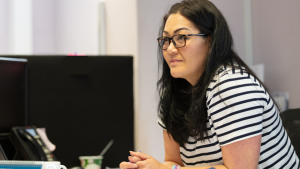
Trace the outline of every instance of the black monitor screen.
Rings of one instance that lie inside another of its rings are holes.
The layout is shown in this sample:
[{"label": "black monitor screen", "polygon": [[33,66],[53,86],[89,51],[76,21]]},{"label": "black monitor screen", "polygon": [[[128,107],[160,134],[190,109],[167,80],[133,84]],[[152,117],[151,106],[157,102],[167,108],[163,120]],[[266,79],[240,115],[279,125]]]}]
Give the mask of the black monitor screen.
[{"label": "black monitor screen", "polygon": [[0,116],[1,114],[0,121],[0,133],[6,133],[10,132],[12,126],[23,126],[27,125],[26,112],[26,87],[27,89],[26,80],[27,69],[26,67],[27,63],[27,59],[19,59],[0,57]]}]

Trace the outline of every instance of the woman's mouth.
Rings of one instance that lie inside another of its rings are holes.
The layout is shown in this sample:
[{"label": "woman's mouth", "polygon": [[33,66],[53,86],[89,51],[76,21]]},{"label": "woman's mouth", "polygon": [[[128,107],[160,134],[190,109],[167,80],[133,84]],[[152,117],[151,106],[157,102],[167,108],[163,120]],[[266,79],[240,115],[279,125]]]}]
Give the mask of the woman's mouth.
[{"label": "woman's mouth", "polygon": [[171,59],[170,61],[170,65],[174,65],[178,63],[179,62],[181,62],[181,60],[175,59]]},{"label": "woman's mouth", "polygon": [[171,58],[170,63],[174,63],[182,61],[177,59],[176,59],[172,59]]}]

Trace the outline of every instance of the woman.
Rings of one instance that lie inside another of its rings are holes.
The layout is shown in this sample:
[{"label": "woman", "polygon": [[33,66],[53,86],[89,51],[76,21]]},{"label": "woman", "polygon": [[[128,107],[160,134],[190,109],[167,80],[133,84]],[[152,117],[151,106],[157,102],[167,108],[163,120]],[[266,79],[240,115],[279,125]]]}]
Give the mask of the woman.
[{"label": "woman", "polygon": [[222,169],[227,168],[231,169],[264,168],[299,168],[299,160],[282,125],[278,109],[262,83],[233,50],[233,40],[227,24],[221,12],[208,0],[185,0],[180,3],[174,4],[164,18],[158,40],[161,54],[162,75],[158,83],[158,88],[160,93],[159,110],[159,124],[164,129],[165,163],[160,163],[149,155],[138,152],[131,152],[130,162],[122,162],[119,166],[123,169],[127,168],[152,169],[187,169],[191,168],[195,169],[210,168]]}]

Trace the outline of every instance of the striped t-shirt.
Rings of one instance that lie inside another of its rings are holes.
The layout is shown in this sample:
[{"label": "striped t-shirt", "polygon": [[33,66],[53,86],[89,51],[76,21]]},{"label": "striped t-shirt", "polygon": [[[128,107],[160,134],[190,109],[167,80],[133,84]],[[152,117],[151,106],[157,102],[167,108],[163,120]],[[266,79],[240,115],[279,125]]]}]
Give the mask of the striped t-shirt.
[{"label": "striped t-shirt", "polygon": [[[217,72],[209,86],[206,95],[207,110],[208,116],[207,124],[208,130],[208,135],[206,141],[197,141],[190,137],[184,147],[180,147],[181,158],[185,166],[194,167],[200,166],[217,165],[223,164],[221,147],[231,143],[259,135],[262,135],[258,169],[273,168],[284,168],[299,169],[299,159],[296,154],[289,138],[282,124],[277,108],[268,94],[258,80],[248,73],[240,69],[229,67],[221,67]],[[164,128],[163,122],[159,119],[159,124]]]}]

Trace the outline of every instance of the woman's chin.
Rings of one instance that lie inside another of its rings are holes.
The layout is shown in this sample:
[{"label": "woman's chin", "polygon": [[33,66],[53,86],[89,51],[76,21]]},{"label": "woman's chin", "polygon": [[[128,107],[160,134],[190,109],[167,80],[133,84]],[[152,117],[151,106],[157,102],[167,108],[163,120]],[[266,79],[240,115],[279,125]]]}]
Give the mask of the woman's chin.
[{"label": "woman's chin", "polygon": [[175,71],[171,71],[171,76],[174,78],[181,78],[181,73]]}]

